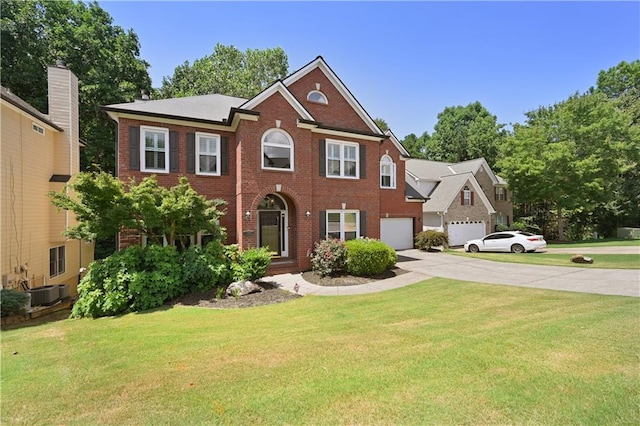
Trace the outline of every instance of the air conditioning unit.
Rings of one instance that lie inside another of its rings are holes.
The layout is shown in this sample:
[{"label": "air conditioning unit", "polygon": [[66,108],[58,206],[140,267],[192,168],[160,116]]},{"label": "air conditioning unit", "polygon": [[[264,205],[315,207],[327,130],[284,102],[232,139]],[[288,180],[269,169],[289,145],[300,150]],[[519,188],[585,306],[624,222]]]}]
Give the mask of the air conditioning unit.
[{"label": "air conditioning unit", "polygon": [[60,294],[59,285],[48,285],[47,286],[39,287],[27,290],[27,292],[31,294],[31,306],[46,305],[51,305],[56,302],[59,298]]}]

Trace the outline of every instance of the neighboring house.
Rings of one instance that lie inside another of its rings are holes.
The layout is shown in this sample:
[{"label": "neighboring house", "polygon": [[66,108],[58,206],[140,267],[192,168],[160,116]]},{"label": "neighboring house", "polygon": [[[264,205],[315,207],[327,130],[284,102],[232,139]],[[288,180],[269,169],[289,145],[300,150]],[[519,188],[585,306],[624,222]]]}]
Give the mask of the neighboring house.
[{"label": "neighboring house", "polygon": [[406,179],[408,184],[415,188],[417,192],[428,199],[423,205],[423,229],[433,229],[447,232],[449,236],[449,244],[453,246],[464,244],[467,240],[478,238],[495,231],[498,225],[508,226],[513,217],[513,207],[505,181],[494,173],[484,158],[480,158],[459,163],[449,163],[415,159],[411,159],[406,162]]},{"label": "neighboring house", "polygon": [[27,279],[26,284],[31,287],[37,287],[47,284],[69,284],[70,294],[75,294],[81,267],[85,269],[93,259],[93,245],[83,241],[69,240],[61,235],[64,230],[75,223],[73,214],[65,211],[58,211],[50,202],[48,191],[61,191],[79,170],[80,163],[79,158],[80,149],[78,115],[78,81],[76,76],[62,65],[48,67],[49,115],[43,114],[5,88],[1,88],[1,114],[2,118],[0,152],[1,169],[0,202],[1,207],[0,246],[2,288],[22,288],[21,279]]},{"label": "neighboring house", "polygon": [[[208,198],[222,198],[227,202],[226,213],[221,219],[221,225],[227,229],[227,243],[237,243],[243,248],[268,247],[274,255],[270,273],[295,272],[310,269],[309,252],[317,241],[330,237],[346,240],[364,236],[382,239],[396,248],[411,248],[415,234],[422,229],[422,203],[405,197],[405,162],[409,155],[391,133],[383,133],[356,99],[321,57],[317,58],[283,80],[279,80],[253,98],[248,100],[218,94],[159,100],[139,100],[133,103],[109,105],[103,108],[118,124],[117,173],[121,180],[137,179],[156,174],[161,185],[174,186],[180,176],[186,176],[194,189]],[[143,242],[139,235],[119,235],[119,248]],[[206,242],[206,235],[185,236],[192,245]]]}]

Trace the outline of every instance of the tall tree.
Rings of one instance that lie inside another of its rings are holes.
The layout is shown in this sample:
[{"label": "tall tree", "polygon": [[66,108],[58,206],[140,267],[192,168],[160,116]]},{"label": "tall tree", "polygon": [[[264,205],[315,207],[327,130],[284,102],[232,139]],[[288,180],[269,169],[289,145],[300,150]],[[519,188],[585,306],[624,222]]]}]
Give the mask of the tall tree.
[{"label": "tall tree", "polygon": [[427,148],[431,137],[426,131],[419,137],[412,133],[408,135],[403,139],[402,144],[409,153],[413,158],[424,159],[428,159]]},{"label": "tall tree", "polygon": [[374,121],[383,132],[389,129],[388,123],[383,119],[381,118],[375,118]]},{"label": "tall tree", "polygon": [[86,4],[81,1],[75,2],[71,0],[55,1],[11,1],[2,3],[0,72],[2,85],[6,87],[42,112],[47,112],[47,67],[61,58],[79,79],[80,136],[88,146],[83,152],[82,163],[84,168],[92,164],[111,172],[115,171],[115,129],[112,123],[100,109],[100,105],[130,101],[144,89],[150,88],[150,79],[147,71],[149,64],[140,58],[140,46],[137,35],[132,30],[124,31],[121,27],[113,25],[113,19],[95,2]]},{"label": "tall tree", "polygon": [[551,203],[556,212],[558,239],[565,239],[563,219],[566,213],[575,210],[590,212],[612,200],[613,194],[620,182],[620,172],[625,167],[626,155],[633,140],[637,141],[638,135],[630,125],[630,116],[622,112],[601,93],[588,93],[583,95],[575,94],[565,101],[550,107],[542,107],[527,114],[527,122],[523,125],[515,124],[513,135],[501,145],[501,159],[498,163],[503,175],[509,183],[518,203]]},{"label": "tall tree", "polygon": [[251,98],[277,80],[286,77],[288,70],[288,61],[286,53],[280,47],[261,50],[257,49],[242,52],[233,46],[227,46],[217,43],[212,54],[196,60],[191,64],[187,61],[175,68],[173,76],[163,78],[162,85],[153,96],[160,98],[169,98],[211,94],[215,93],[245,98]]},{"label": "tall tree", "polygon": [[498,124],[496,116],[490,114],[486,108],[478,101],[465,106],[446,107],[438,116],[438,121],[434,127],[434,132],[428,142],[426,149],[427,158],[435,161],[459,162],[481,157],[485,158],[490,165],[495,167],[498,156],[498,151],[497,147],[506,135],[503,124]]}]

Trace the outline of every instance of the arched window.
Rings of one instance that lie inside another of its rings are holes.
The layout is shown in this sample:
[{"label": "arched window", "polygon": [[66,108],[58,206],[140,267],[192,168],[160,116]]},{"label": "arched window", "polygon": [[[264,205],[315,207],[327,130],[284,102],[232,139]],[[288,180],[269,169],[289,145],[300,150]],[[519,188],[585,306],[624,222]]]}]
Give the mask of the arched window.
[{"label": "arched window", "polygon": [[266,131],[262,138],[262,156],[263,160],[262,167],[264,169],[293,170],[294,158],[294,146],[293,141],[287,133],[280,129],[273,129]]},{"label": "arched window", "polygon": [[396,187],[396,166],[392,159],[389,155],[383,155],[380,161],[380,188],[395,189]]},{"label": "arched window", "polygon": [[322,92],[315,90],[308,93],[307,100],[313,102],[324,104],[328,104],[328,101],[326,97]]}]

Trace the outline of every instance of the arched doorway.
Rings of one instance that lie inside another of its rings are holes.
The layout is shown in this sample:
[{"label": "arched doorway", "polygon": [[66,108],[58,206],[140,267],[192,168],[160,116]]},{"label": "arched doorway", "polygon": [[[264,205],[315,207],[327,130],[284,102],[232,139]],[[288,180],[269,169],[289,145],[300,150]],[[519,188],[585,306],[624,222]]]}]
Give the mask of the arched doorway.
[{"label": "arched doorway", "polygon": [[273,256],[288,257],[289,248],[288,247],[288,211],[286,201],[278,195],[274,194],[269,194],[258,204],[258,245],[261,247],[267,247],[271,252]]}]

